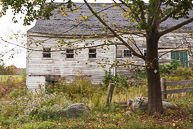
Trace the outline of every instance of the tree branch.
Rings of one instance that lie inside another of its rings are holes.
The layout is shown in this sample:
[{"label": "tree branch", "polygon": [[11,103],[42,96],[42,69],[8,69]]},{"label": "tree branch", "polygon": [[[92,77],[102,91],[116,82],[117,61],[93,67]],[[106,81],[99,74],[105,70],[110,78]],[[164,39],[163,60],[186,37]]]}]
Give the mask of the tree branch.
[{"label": "tree branch", "polygon": [[169,53],[176,50],[185,44],[183,43],[181,44],[175,48],[170,51],[168,51],[159,56],[158,59],[160,59],[160,58],[168,53]]},{"label": "tree branch", "polygon": [[[66,33],[72,30],[77,27],[84,22],[83,20],[81,21],[80,22],[69,29],[63,32]],[[114,6],[113,4],[112,6],[110,6],[106,8],[99,11],[99,13],[104,11]],[[91,15],[86,18],[88,19],[94,15]]]},{"label": "tree branch", "polygon": [[165,30],[161,32],[159,32],[159,35],[160,37],[166,34],[167,33],[168,33],[180,28],[181,27],[193,21],[193,17],[179,24],[177,24],[177,25]]},{"label": "tree branch", "polygon": [[113,32],[113,35],[119,39],[123,44],[133,52],[133,56],[134,55],[138,57],[143,59],[144,60],[145,60],[145,56],[142,55],[137,53],[134,49],[123,40],[114,30],[110,27],[98,16],[87,2],[87,0],[84,0],[84,1],[89,9],[93,14],[94,16],[95,14],[95,16],[105,27],[111,31],[112,34]]},{"label": "tree branch", "polygon": [[[133,13],[137,19],[136,18],[137,22],[141,21],[140,17],[136,14],[133,12]],[[119,0],[122,4],[129,8],[131,8],[127,5],[128,4],[123,1],[124,0]],[[126,10],[126,12],[127,12],[127,11]]]},{"label": "tree branch", "polygon": [[160,22],[159,23],[159,24],[167,20],[174,12],[174,9],[173,11],[169,13],[169,14],[162,18]]}]

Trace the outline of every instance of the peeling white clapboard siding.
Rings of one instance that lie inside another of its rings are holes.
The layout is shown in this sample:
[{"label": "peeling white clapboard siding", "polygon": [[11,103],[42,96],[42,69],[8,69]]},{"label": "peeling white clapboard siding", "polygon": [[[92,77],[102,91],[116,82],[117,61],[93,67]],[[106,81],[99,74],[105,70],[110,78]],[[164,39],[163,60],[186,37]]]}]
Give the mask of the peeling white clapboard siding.
[{"label": "peeling white clapboard siding", "polygon": [[[47,59],[43,57],[42,51],[28,51],[27,55],[30,57],[28,57],[27,66],[27,85],[29,89],[39,88],[38,87],[38,83],[36,84],[38,81],[43,84],[45,84],[45,76],[54,75],[59,75],[62,77],[70,77],[78,75],[87,75],[91,77],[92,83],[100,83],[104,77],[105,73],[105,70],[108,70],[110,66],[109,64],[114,62],[115,58],[115,47],[114,45],[108,46],[109,50],[105,45],[102,49],[101,46],[97,47],[96,48],[96,57],[98,58],[93,59],[89,59],[89,49],[87,48],[81,50],[77,50],[78,54],[74,54],[74,58],[70,59],[71,58],[66,58],[66,51],[57,51],[60,48],[57,48],[58,41],[62,39],[56,38],[31,37],[29,38],[35,40],[39,42],[40,41],[45,40],[45,41],[42,45],[36,46],[33,44],[29,46],[29,48],[37,50],[43,50],[43,47],[50,47],[52,51],[56,51],[58,52],[51,52],[51,58]],[[76,43],[75,47],[78,43],[78,47],[83,47],[86,43],[90,44],[93,40],[97,40],[93,43],[95,44],[89,45],[90,46],[104,44],[104,40],[98,39],[86,39],[85,42]],[[67,39],[66,42],[68,41],[75,42],[76,40],[71,39]],[[100,63],[107,66],[104,68],[100,67]],[[61,48],[66,50],[66,47]],[[104,61],[106,60],[107,58],[109,62]],[[68,49],[73,49],[73,47],[72,47]]]},{"label": "peeling white clapboard siding", "polygon": [[35,76],[27,75],[26,81],[27,85],[27,88],[33,90],[31,91],[35,92],[34,89],[39,89],[40,87],[44,89],[45,83],[45,76]]},{"label": "peeling white clapboard siding", "polygon": [[[109,70],[112,64],[116,59],[122,63],[128,62],[132,62],[133,64],[141,66],[145,64],[143,60],[138,58],[134,56],[128,57],[124,57],[124,50],[128,50],[120,41],[113,37],[108,39],[118,44],[117,46],[113,45],[101,47],[101,46],[96,47],[96,57],[98,58],[93,59],[89,59],[89,49],[87,48],[80,50],[81,49],[76,50],[78,54],[74,54],[74,58],[72,59],[66,58],[66,51],[58,51],[60,49],[58,46],[58,41],[64,40],[66,42],[71,42],[74,46],[68,47],[64,45],[61,49],[65,50],[68,49],[73,49],[78,47],[82,47],[86,44],[89,45],[85,47],[94,46],[104,44],[107,39],[103,39],[97,38],[86,39],[81,42],[75,42],[80,39],[71,39],[47,37],[41,37],[41,34],[36,34],[36,36],[28,36],[28,48],[29,48],[37,51],[28,50],[27,55],[28,60],[27,61],[27,85],[29,89],[36,89],[40,83],[44,85],[46,76],[54,75],[55,76],[67,77],[71,78],[72,76],[81,75],[87,75],[92,81],[92,83],[101,83],[102,79],[103,79],[105,74],[105,70]],[[159,56],[163,54],[170,49],[180,46],[180,48],[187,48],[187,44],[183,44],[184,42],[183,40],[185,36],[188,42],[193,43],[192,39],[188,38],[188,33],[169,33],[169,34],[162,36],[159,41]],[[129,43],[133,48],[135,50],[139,53],[138,49],[133,44],[129,39],[134,39],[140,50],[144,55],[144,50],[146,50],[146,43],[145,38],[132,35],[123,35],[123,39]],[[126,68],[122,67],[116,69],[118,73],[124,76],[130,76],[132,72],[131,71],[132,66],[127,66]],[[51,52],[51,58],[43,58],[42,51],[44,47],[50,47],[52,51],[56,51],[58,52]],[[164,63],[171,60],[171,56],[170,52],[161,57],[159,61]],[[40,45],[36,46],[33,42],[40,43]],[[115,68],[112,68],[112,73],[116,74],[115,73]],[[100,66],[102,65],[106,66],[103,68]],[[43,41],[44,39],[44,43],[41,43]]]}]

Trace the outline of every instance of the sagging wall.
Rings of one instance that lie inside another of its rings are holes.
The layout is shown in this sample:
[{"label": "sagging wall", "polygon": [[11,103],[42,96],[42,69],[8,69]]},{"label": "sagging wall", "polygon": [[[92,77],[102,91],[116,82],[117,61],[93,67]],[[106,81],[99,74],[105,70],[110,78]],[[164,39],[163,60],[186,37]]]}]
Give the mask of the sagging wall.
[{"label": "sagging wall", "polygon": [[[115,59],[115,50],[116,50],[114,45],[106,46],[100,46],[100,44],[104,44],[105,39],[99,39],[95,38],[89,39],[85,39],[85,41],[76,41],[80,39],[70,39],[47,37],[42,37],[38,35],[34,36],[29,36],[28,39],[28,48],[30,48],[27,53],[27,63],[26,67],[27,67],[26,73],[27,77],[27,85],[28,89],[32,89],[37,88],[41,85],[45,86],[45,76],[50,76],[48,75],[65,77],[68,79],[72,79],[73,81],[73,76],[87,76],[91,79],[92,83],[101,83],[103,78],[105,74],[105,70],[108,70]],[[64,45],[62,48],[58,47],[58,41],[61,41],[62,39],[66,42],[70,42],[74,45],[71,45],[67,48],[71,49],[83,47],[85,44],[89,44],[84,47],[95,46],[97,47],[93,47],[91,48],[96,48],[96,58],[89,58],[89,48],[81,49],[77,49],[76,54],[74,52],[74,58],[66,58],[66,51],[60,51],[60,49],[66,49],[67,46]],[[51,48],[51,58],[43,58],[43,48]],[[114,69],[112,69],[112,73],[114,73]],[[106,67],[100,67],[102,66],[100,65],[104,66]],[[41,42],[43,41],[44,43]]]}]

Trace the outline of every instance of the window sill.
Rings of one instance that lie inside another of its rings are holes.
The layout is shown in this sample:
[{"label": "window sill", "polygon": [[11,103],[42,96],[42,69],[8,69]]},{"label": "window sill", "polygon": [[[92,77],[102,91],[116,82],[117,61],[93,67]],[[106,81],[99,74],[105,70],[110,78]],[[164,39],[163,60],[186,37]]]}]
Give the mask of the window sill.
[{"label": "window sill", "polygon": [[53,60],[53,58],[47,58],[43,57],[42,60]]},{"label": "window sill", "polygon": [[75,61],[75,58],[67,58],[64,60],[69,61]]},{"label": "window sill", "polygon": [[88,61],[96,61],[98,59],[96,58],[88,58]]}]

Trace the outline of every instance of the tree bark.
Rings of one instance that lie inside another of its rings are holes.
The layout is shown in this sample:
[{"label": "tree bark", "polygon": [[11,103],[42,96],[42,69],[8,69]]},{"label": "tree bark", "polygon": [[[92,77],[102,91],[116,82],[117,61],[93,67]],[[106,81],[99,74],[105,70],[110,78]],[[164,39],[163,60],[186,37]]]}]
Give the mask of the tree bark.
[{"label": "tree bark", "polygon": [[146,66],[147,72],[148,90],[148,111],[149,115],[151,115],[156,112],[161,113],[163,113],[162,100],[161,93],[160,76],[159,68],[158,55],[158,46],[159,36],[157,32],[152,32],[146,37],[147,43],[147,49]]}]

